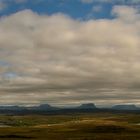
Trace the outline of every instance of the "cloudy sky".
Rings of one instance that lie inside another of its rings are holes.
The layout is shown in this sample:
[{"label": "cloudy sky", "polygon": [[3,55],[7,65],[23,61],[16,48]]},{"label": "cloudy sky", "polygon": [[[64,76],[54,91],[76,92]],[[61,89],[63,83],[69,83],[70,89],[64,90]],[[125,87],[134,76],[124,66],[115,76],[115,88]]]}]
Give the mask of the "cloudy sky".
[{"label": "cloudy sky", "polygon": [[32,105],[44,103],[48,103],[54,105],[78,105],[82,103],[87,103],[92,102],[98,105],[103,105],[107,106],[112,104],[133,103],[140,105],[140,0],[0,0],[0,104],[7,104]]}]

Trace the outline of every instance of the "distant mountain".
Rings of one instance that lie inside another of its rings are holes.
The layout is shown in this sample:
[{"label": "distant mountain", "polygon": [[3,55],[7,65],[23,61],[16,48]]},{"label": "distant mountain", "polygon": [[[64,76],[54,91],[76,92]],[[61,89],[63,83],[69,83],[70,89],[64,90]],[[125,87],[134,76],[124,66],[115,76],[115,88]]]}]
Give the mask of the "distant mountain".
[{"label": "distant mountain", "polygon": [[11,106],[13,105],[9,106],[0,106],[0,110],[20,110],[27,109],[25,107],[15,106]]},{"label": "distant mountain", "polygon": [[81,109],[96,109],[96,108],[95,104],[91,103],[86,103],[88,104],[83,104],[76,108]]},{"label": "distant mountain", "polygon": [[29,111],[32,110],[38,110],[45,111],[54,110],[58,108],[56,107],[52,107],[51,105],[47,104],[42,104],[38,106],[27,107],[21,106],[11,106],[13,105],[9,106],[11,105],[7,106],[0,106],[0,112],[1,110],[4,111],[2,110],[6,111],[7,110],[12,111],[16,111],[29,110]]},{"label": "distant mountain", "polygon": [[140,108],[133,104],[125,105],[115,105],[111,108],[97,108],[95,104],[93,103],[86,103],[84,104],[79,105],[81,106],[73,107],[65,107],[61,108],[52,106],[48,104],[43,104],[36,106],[29,106],[31,107],[23,106],[14,106],[10,105],[0,106],[0,114],[8,114],[13,115],[18,114],[22,115],[27,114],[57,114],[76,113],[83,112],[81,113],[98,112],[126,112],[130,111],[135,112],[140,112]]},{"label": "distant mountain", "polygon": [[47,109],[50,108],[48,109],[52,108],[52,106],[48,104],[42,104],[37,107],[43,109]]},{"label": "distant mountain", "polygon": [[33,110],[41,110],[44,111],[42,110],[46,111],[53,110],[57,109],[57,107],[54,107],[48,104],[42,104],[38,106],[29,107],[26,109]]},{"label": "distant mountain", "polygon": [[48,104],[40,104],[42,105],[38,106],[38,109],[45,110],[53,110],[58,108],[56,107],[54,107]]},{"label": "distant mountain", "polygon": [[128,104],[130,105],[116,105],[112,107],[112,109],[119,110],[139,110],[140,108],[139,109],[136,105],[132,104]]}]

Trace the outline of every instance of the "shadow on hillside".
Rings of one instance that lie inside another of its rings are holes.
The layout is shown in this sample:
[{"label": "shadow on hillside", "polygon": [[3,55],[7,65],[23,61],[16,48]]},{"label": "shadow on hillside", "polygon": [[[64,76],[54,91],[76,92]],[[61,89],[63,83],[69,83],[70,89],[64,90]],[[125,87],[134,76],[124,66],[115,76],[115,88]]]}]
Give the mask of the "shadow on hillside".
[{"label": "shadow on hillside", "polygon": [[25,139],[31,139],[35,137],[26,136],[16,135],[2,135],[4,136],[0,136],[0,138],[11,138],[14,139],[12,138]]}]

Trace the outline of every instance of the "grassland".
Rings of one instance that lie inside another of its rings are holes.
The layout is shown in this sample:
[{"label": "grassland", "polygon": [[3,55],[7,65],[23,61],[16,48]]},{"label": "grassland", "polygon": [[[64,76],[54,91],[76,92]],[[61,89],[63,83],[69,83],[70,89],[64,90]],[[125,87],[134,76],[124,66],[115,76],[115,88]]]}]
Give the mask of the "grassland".
[{"label": "grassland", "polygon": [[37,115],[15,116],[9,116],[1,115],[0,118],[0,125],[1,123],[0,132],[0,140],[140,140],[140,114],[125,114],[99,113],[95,113],[91,114],[80,114],[58,115]]}]

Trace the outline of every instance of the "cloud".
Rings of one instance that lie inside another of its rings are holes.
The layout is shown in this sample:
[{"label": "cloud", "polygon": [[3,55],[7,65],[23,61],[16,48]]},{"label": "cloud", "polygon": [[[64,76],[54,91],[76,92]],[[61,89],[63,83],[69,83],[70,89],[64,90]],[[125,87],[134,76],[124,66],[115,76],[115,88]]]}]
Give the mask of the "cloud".
[{"label": "cloud", "polygon": [[125,4],[140,4],[140,0],[81,0],[82,3],[86,3],[89,4],[95,2],[108,3],[112,3]]},{"label": "cloud", "polygon": [[0,11],[3,11],[7,6],[3,1],[0,1]]},{"label": "cloud", "polygon": [[130,20],[135,22],[136,20],[140,19],[139,13],[138,10],[133,8],[134,7],[122,6],[114,6],[114,8],[112,12],[112,14],[117,16],[123,20]]},{"label": "cloud", "polygon": [[30,10],[21,11],[6,17],[2,17],[0,20],[0,58],[1,62],[0,69],[0,93],[1,95],[0,102],[10,104],[35,104],[45,102],[58,105],[69,104],[78,104],[84,102],[90,102],[92,101],[98,104],[108,104],[125,102],[126,103],[138,103],[140,100],[139,94],[140,76],[140,65],[139,61],[140,43],[139,36],[140,38],[140,20],[139,15],[133,7],[115,6],[112,12],[117,17],[113,19],[105,19],[82,21],[73,19],[63,14],[55,14],[50,16],[46,15],[40,15]]},{"label": "cloud", "polygon": [[93,0],[81,0],[82,3],[89,3],[87,4],[92,3],[93,3]]},{"label": "cloud", "polygon": [[25,3],[29,0],[14,0],[15,2],[20,4]]},{"label": "cloud", "polygon": [[27,2],[29,0],[1,0],[0,3],[0,11],[6,10],[5,9],[10,7],[12,3],[22,4]]},{"label": "cloud", "polygon": [[97,5],[92,7],[92,12],[97,12],[97,13],[102,11],[103,9],[104,8],[100,5]]}]

